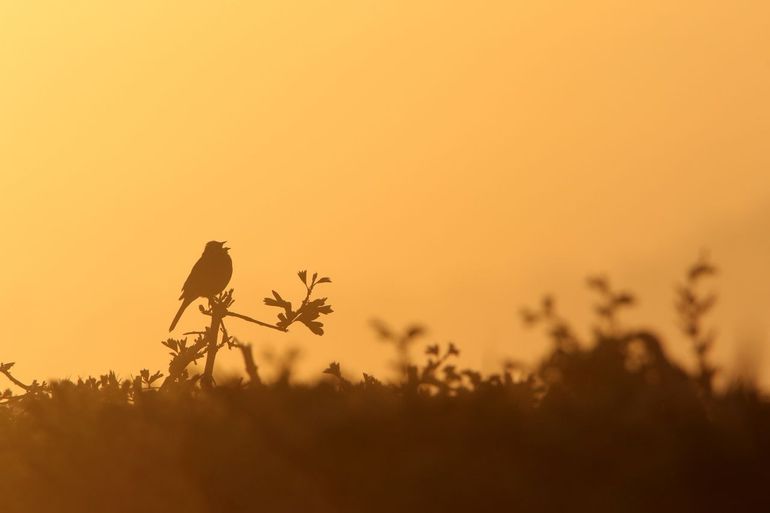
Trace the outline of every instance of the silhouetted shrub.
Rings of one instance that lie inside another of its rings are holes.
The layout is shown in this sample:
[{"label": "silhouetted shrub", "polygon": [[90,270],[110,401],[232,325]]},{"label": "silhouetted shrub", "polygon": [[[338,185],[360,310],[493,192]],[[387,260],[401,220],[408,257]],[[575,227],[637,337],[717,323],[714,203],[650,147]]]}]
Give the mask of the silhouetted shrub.
[{"label": "silhouetted shrub", "polygon": [[[161,374],[143,370],[135,378],[121,380],[112,373],[84,380],[26,384],[13,378],[11,364],[0,365],[0,371],[25,391],[22,395],[3,394],[0,410],[0,507],[7,512],[153,512],[157,511],[374,512],[432,511],[620,512],[759,511],[765,507],[770,473],[770,405],[757,388],[746,381],[716,391],[712,381],[715,371],[706,358],[714,340],[702,334],[702,317],[714,300],[699,299],[693,288],[708,272],[692,272],[678,293],[680,318],[698,356],[698,368],[690,373],[667,357],[662,340],[651,330],[624,327],[619,313],[635,302],[631,294],[615,291],[605,278],[591,278],[588,286],[598,294],[597,321],[591,340],[580,340],[550,298],[522,314],[527,324],[544,326],[554,345],[535,369],[507,366],[490,376],[456,366],[457,346],[429,344],[419,365],[407,353],[424,331],[414,326],[400,334],[377,322],[378,336],[396,347],[400,379],[390,383],[365,374],[359,381],[345,377],[341,364],[332,361],[318,383],[290,384],[286,375],[266,384],[259,377],[250,348],[224,333],[221,343],[241,349],[249,380],[238,379],[205,389],[187,367],[206,348],[203,333],[193,342],[167,339],[174,379],[160,387]],[[267,303],[282,308],[284,322],[295,319],[311,327],[325,304],[318,303],[309,314],[293,309],[277,292]]]}]

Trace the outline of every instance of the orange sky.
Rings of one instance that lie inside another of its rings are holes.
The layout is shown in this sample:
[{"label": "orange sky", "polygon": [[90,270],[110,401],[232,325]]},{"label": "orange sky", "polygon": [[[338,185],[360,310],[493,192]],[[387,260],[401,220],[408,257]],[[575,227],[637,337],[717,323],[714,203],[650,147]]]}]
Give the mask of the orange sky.
[{"label": "orange sky", "polygon": [[[688,262],[707,247],[721,266],[718,359],[729,370],[746,342],[766,343],[770,305],[770,3],[763,1],[535,1],[446,2],[442,1],[224,2],[138,0],[126,3],[73,0],[66,2],[3,2],[0,6],[0,263],[0,308],[4,322],[0,361],[16,361],[19,377],[74,377],[112,368],[125,375],[143,367],[166,368],[163,340],[183,281],[208,239],[228,239],[235,265],[233,281],[240,311],[268,320],[274,315],[260,300],[272,288],[299,296],[297,269],[319,270],[335,279],[327,290],[335,310],[321,339],[299,328],[286,335],[229,321],[231,331],[258,346],[303,347],[302,373],[312,377],[330,360],[341,360],[344,371],[383,374],[390,351],[375,341],[366,321],[376,315],[398,326],[416,320],[431,326],[430,342],[454,341],[462,348],[464,363],[491,371],[504,356],[532,360],[548,347],[544,338],[521,329],[516,310],[551,290],[563,298],[564,310],[585,327],[591,299],[582,286],[585,274],[603,270],[642,295],[642,307],[629,319],[666,327],[672,353],[683,358],[690,354],[673,329],[672,285]],[[201,318],[192,308],[180,323],[183,330],[199,327]],[[770,358],[754,359],[770,383]],[[224,368],[239,364],[232,354],[221,361]]]}]

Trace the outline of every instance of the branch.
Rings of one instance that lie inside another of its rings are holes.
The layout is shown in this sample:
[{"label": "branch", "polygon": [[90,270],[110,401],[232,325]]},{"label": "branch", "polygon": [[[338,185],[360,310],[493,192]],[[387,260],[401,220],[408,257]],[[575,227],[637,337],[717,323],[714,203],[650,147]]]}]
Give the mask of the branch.
[{"label": "branch", "polygon": [[17,386],[22,389],[26,392],[30,392],[32,389],[32,387],[24,384],[11,375],[9,371],[11,367],[15,364],[12,362],[7,364],[0,364],[0,372],[4,375],[13,383]]},{"label": "branch", "polygon": [[261,380],[258,374],[258,370],[253,357],[252,348],[250,344],[245,344],[241,343],[236,340],[233,345],[241,351],[244,362],[246,372],[250,379],[250,385],[254,386],[261,385]]},{"label": "branch", "polygon": [[271,328],[282,332],[286,332],[289,330],[274,325],[257,320],[245,315],[233,312],[228,311],[225,316],[230,316],[234,317],[239,318],[248,322],[254,323],[261,326]]}]

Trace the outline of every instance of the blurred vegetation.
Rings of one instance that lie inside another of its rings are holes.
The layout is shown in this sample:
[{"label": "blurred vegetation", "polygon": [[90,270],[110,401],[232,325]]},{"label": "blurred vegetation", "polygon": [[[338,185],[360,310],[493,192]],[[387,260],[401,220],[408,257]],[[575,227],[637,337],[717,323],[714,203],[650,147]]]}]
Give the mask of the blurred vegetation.
[{"label": "blurred vegetation", "polygon": [[[770,404],[750,380],[736,380],[721,389],[713,385],[716,369],[708,358],[716,338],[703,324],[716,299],[700,291],[715,269],[705,258],[695,264],[676,291],[676,308],[684,336],[692,342],[698,366],[690,372],[667,356],[663,342],[654,331],[627,327],[621,322],[622,312],[636,303],[633,294],[616,290],[605,277],[592,277],[587,284],[596,294],[596,322],[590,340],[581,340],[549,296],[520,314],[528,326],[545,328],[551,347],[534,368],[506,363],[492,376],[457,366],[458,348],[452,344],[423,344],[424,329],[414,325],[399,333],[381,322],[372,323],[379,338],[395,347],[397,379],[390,382],[365,374],[360,380],[346,376],[339,362],[332,362],[315,383],[291,384],[291,356],[274,382],[263,382],[249,346],[228,335],[219,312],[221,339],[204,330],[193,341],[170,339],[163,342],[173,357],[167,372],[140,371],[133,379],[119,379],[113,372],[96,378],[26,384],[15,377],[13,364],[0,364],[0,370],[22,393],[4,392],[0,409],[0,506],[6,512],[56,512],[255,511],[276,512],[527,511],[658,512],[763,510],[770,476]],[[204,357],[211,341],[242,353],[246,377],[207,386],[189,368],[194,361]],[[308,294],[297,311],[277,293],[265,302],[282,310],[278,327],[283,330],[297,320],[319,335],[318,315],[332,312],[324,301],[311,300],[312,287],[321,282],[300,273]],[[231,291],[202,312],[207,315],[233,304]],[[424,355],[415,361],[410,354],[419,348]]]}]

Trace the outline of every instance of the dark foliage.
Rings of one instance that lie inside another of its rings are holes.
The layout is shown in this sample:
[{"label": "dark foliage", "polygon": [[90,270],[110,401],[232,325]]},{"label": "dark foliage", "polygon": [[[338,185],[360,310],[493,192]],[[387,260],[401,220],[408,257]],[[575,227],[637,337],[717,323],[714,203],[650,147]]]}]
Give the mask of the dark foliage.
[{"label": "dark foliage", "polygon": [[[715,390],[707,357],[712,338],[702,338],[702,316],[706,309],[690,278],[678,291],[677,307],[698,358],[697,370],[688,372],[669,358],[659,337],[653,331],[623,327],[618,314],[635,301],[629,293],[615,291],[605,278],[593,278],[588,285],[598,293],[597,322],[590,341],[580,340],[549,298],[522,315],[530,325],[544,325],[554,345],[537,369],[509,365],[490,376],[456,366],[457,346],[428,344],[421,364],[413,364],[404,349],[417,344],[424,331],[416,326],[399,335],[380,322],[376,326],[381,339],[395,343],[402,379],[388,385],[367,374],[360,380],[347,379],[339,362],[331,362],[318,384],[290,385],[286,376],[266,385],[260,379],[249,347],[224,334],[221,344],[241,349],[249,378],[206,388],[180,363],[168,370],[176,378],[160,387],[161,374],[144,370],[134,379],[119,380],[113,373],[85,380],[26,385],[11,375],[12,364],[0,364],[0,371],[25,391],[22,395],[4,394],[0,411],[0,507],[7,512],[183,512],[388,512],[435,511],[616,512],[759,511],[765,508],[770,472],[770,405],[754,386],[743,382]],[[175,363],[203,357],[205,331],[196,342],[165,341]],[[304,312],[281,304],[287,320]]]},{"label": "dark foliage", "polygon": [[306,296],[296,311],[292,307],[292,303],[282,298],[277,291],[272,291],[273,297],[268,297],[263,300],[266,305],[282,308],[284,312],[278,314],[278,323],[275,325],[282,329],[285,329],[294,322],[300,322],[306,326],[310,331],[317,335],[323,335],[323,324],[317,320],[321,315],[327,315],[333,312],[332,307],[326,303],[327,298],[321,298],[312,300],[311,296],[316,285],[326,283],[330,283],[331,279],[327,277],[318,278],[318,274],[314,273],[309,283],[307,279],[307,271],[304,270],[297,273],[306,288]]}]

